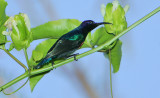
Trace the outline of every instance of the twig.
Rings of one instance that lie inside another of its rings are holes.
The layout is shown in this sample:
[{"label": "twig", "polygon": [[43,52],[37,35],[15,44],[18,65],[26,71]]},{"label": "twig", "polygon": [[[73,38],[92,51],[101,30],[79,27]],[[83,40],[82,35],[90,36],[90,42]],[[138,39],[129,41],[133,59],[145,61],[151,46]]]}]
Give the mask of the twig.
[{"label": "twig", "polygon": [[25,69],[26,72],[28,70],[26,66],[15,57],[7,50],[5,49],[3,50],[13,59],[21,66]]},{"label": "twig", "polygon": [[113,94],[112,85],[112,69],[111,71],[112,67],[111,64],[112,66],[111,61],[111,52],[109,48],[109,55],[110,67],[110,83],[111,93],[111,97],[113,98]]},{"label": "twig", "polygon": [[27,64],[30,69],[29,59],[28,58],[27,49],[26,48],[22,49],[24,50],[24,52]]}]

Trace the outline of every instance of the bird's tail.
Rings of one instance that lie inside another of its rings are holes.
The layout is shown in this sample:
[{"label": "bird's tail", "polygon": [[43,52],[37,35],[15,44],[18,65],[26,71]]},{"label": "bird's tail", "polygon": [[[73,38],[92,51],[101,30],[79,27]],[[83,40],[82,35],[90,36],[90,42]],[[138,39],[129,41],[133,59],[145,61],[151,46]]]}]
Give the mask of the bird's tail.
[{"label": "bird's tail", "polygon": [[51,62],[51,58],[46,58],[42,60],[39,64],[34,67],[34,69],[39,69],[43,67],[44,65],[45,64],[49,62],[50,60]]}]

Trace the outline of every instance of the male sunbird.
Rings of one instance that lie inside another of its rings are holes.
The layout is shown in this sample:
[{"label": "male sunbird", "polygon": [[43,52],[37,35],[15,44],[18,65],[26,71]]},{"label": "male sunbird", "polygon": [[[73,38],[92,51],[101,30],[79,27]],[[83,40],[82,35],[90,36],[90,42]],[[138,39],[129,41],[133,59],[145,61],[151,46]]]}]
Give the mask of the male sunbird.
[{"label": "male sunbird", "polygon": [[34,69],[38,69],[43,67],[43,65],[51,61],[52,61],[52,67],[54,63],[54,59],[64,58],[68,58],[69,57],[74,56],[74,60],[77,60],[76,57],[77,54],[72,54],[77,50],[78,50],[83,44],[85,40],[88,33],[95,28],[100,25],[105,24],[110,24],[112,23],[104,22],[97,23],[91,20],[87,20],[85,21],[84,21],[76,28],[65,34],[61,36],[49,50],[47,54],[41,61],[38,65],[34,67]]}]

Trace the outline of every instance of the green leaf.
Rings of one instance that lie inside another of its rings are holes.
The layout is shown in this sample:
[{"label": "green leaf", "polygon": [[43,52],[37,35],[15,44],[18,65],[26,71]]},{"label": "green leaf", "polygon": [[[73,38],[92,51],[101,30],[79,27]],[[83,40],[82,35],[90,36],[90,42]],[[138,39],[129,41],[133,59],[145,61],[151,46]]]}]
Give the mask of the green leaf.
[{"label": "green leaf", "polygon": [[34,76],[31,76],[29,82],[30,80],[30,84],[31,92],[33,92],[34,88],[41,78],[47,73],[49,72],[44,72],[46,73],[42,73]]},{"label": "green leaf", "polygon": [[43,54],[41,52],[33,50],[32,52],[32,56],[34,60],[34,61],[38,61],[42,59],[43,58]]},{"label": "green leaf", "polygon": [[[118,40],[114,48],[113,49],[112,48],[110,52],[111,58],[111,63],[113,67],[113,73],[115,73],[119,71],[120,64],[122,55],[122,49],[121,51],[122,42],[119,40]],[[104,53],[105,57],[109,58],[107,57],[109,57],[109,53]]]},{"label": "green leaf", "polygon": [[92,32],[88,33],[88,34],[84,42],[84,43],[81,48],[92,48],[93,46],[91,40],[91,36],[92,38],[91,33]]},{"label": "green leaf", "polygon": [[3,50],[5,49],[5,45],[3,44],[4,45],[0,45],[0,49],[4,49]]},{"label": "green leaf", "polygon": [[31,29],[31,30],[33,34],[32,33],[33,39],[34,40],[46,38],[51,38],[56,39],[61,38],[59,37],[70,31],[79,26],[81,22],[75,19],[59,19],[61,20],[51,21],[49,22],[44,24]]},{"label": "green leaf", "polygon": [[[31,92],[33,91],[36,85],[40,80],[43,76],[49,72],[51,71],[49,71],[47,72],[41,73],[37,75],[31,76],[29,82],[30,80],[30,84]],[[56,64],[63,61],[61,58],[60,60],[57,60],[53,62]],[[52,66],[52,64],[50,63],[47,64],[43,67]]]},{"label": "green leaf", "polygon": [[114,0],[113,3],[109,3],[106,5],[106,9],[104,19],[105,22],[109,22],[113,24],[114,25],[105,25],[105,27],[108,33],[113,33],[115,35],[119,34],[121,32],[125,29],[127,28],[127,24],[125,16],[125,11],[127,11],[128,7],[124,8],[126,9],[124,10],[117,0]]},{"label": "green leaf", "polygon": [[[92,38],[92,42],[93,46],[97,45],[98,46],[102,45],[102,44],[111,39],[115,36],[106,32],[104,27],[102,27],[98,29],[93,33]],[[107,49],[106,47],[105,49]]]},{"label": "green leaf", "polygon": [[[38,45],[36,47],[32,52],[32,55],[29,61],[31,65],[32,65],[36,66],[40,61],[41,59],[45,57],[48,51],[56,41],[55,39],[48,39],[42,42]],[[34,88],[38,82],[46,73],[41,73],[43,74],[40,74],[30,77],[30,86],[32,92]],[[45,65],[47,66],[51,65],[50,66],[52,65],[49,63]]]},{"label": "green leaf", "polygon": [[7,17],[5,13],[5,9],[8,4],[6,4],[8,3],[4,1],[6,0],[0,0],[0,27],[4,24],[7,19]]},{"label": "green leaf", "polygon": [[6,27],[2,25],[0,28],[0,45],[1,45],[5,44],[7,40],[5,35],[2,34],[2,32],[6,30]]},{"label": "green leaf", "polygon": [[[5,44],[7,40],[5,35],[2,34],[2,32],[6,30],[6,27],[4,25],[5,22],[8,18],[5,13],[5,9],[7,5],[7,2],[3,1],[5,0],[0,0],[0,47],[1,45],[0,49],[4,48],[4,43]],[[2,44],[3,46],[1,46]]]},{"label": "green leaf", "polygon": [[9,48],[9,52],[10,51],[14,49],[14,45],[15,44],[11,43]]}]

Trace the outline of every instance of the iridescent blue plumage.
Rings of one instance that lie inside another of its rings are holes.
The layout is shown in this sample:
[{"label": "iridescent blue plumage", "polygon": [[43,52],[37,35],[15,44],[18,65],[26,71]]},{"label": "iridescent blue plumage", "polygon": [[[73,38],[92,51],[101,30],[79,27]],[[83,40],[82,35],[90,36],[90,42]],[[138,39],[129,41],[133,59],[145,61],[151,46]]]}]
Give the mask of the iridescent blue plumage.
[{"label": "iridescent blue plumage", "polygon": [[52,47],[51,47],[46,56],[36,67],[35,65],[35,69],[39,69],[39,68],[43,67],[43,65],[51,61],[53,62],[54,59],[63,58],[67,58],[71,56],[75,56],[74,57],[76,56],[73,54],[76,50],[80,48],[80,47],[83,43],[84,42],[86,37],[89,32],[98,26],[102,24],[112,24],[107,22],[95,23],[94,21],[90,20],[87,20],[83,22],[78,27],[67,33],[60,37]]},{"label": "iridescent blue plumage", "polygon": [[36,67],[38,69],[43,65],[50,62],[52,59],[53,58],[45,58],[47,59],[43,59]]}]

